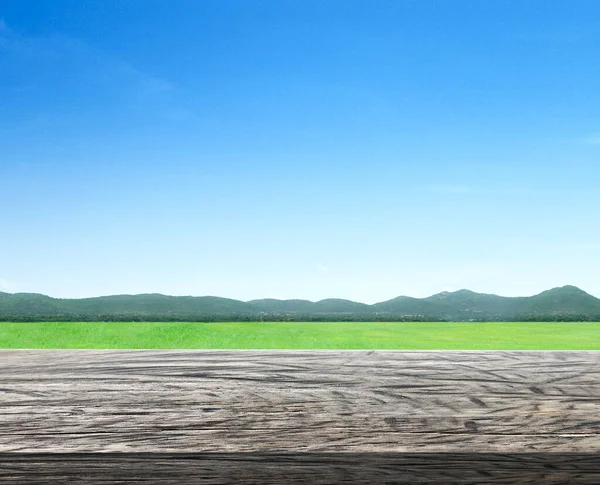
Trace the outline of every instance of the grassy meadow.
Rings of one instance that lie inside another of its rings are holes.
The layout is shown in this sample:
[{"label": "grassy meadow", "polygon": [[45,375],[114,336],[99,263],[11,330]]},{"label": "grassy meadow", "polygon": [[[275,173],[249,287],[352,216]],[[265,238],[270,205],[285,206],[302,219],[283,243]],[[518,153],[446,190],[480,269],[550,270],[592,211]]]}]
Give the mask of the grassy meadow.
[{"label": "grassy meadow", "polygon": [[147,322],[37,322],[33,323],[0,323],[0,348],[59,349],[387,349],[410,350],[600,350],[600,322],[504,323],[391,322],[309,322],[245,322],[205,323],[171,322],[167,323]]}]

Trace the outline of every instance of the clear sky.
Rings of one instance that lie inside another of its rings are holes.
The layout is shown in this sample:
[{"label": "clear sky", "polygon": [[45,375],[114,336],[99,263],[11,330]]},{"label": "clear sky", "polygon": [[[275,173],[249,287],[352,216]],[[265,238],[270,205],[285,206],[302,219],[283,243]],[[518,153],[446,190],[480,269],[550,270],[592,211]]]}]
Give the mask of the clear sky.
[{"label": "clear sky", "polygon": [[105,0],[1,0],[0,5],[0,291],[45,293],[58,298],[153,292],[177,295],[213,295],[237,298],[347,298],[370,303],[401,295],[420,296],[463,288],[509,296],[530,294],[570,283],[600,297],[600,5],[598,1],[278,0]]}]

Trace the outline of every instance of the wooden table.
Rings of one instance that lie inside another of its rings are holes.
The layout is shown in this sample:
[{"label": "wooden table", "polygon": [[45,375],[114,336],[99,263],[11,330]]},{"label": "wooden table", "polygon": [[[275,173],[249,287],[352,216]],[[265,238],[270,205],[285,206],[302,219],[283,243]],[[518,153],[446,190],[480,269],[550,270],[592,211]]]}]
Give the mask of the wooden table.
[{"label": "wooden table", "polygon": [[0,483],[184,484],[269,483],[462,483],[600,483],[600,352],[400,351],[168,351],[0,350]]}]

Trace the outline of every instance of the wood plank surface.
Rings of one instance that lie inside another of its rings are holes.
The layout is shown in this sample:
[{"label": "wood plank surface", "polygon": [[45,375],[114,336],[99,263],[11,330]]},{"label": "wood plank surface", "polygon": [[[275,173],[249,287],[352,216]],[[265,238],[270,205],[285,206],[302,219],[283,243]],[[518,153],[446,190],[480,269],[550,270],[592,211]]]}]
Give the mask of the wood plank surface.
[{"label": "wood plank surface", "polygon": [[[202,483],[241,483],[236,474],[247,477],[248,483],[426,483],[428,478],[437,483],[529,483],[523,477],[554,483],[600,483],[600,352],[350,351],[176,351],[0,350],[0,483],[68,483],[82,480],[81,470],[87,470],[86,483],[136,483],[135,473],[152,473],[162,481],[139,480],[144,483],[183,483],[195,473],[202,473]],[[560,460],[569,453],[572,461]]]},{"label": "wood plank surface", "polygon": [[0,452],[388,452],[600,452],[600,352],[427,352],[357,351],[32,351],[0,350]]},{"label": "wood plank surface", "polygon": [[482,485],[532,484],[597,485],[600,481],[600,454],[465,454],[453,453],[363,454],[347,453],[257,454],[253,453],[165,454],[98,453],[92,454],[12,454],[6,455],[0,454],[0,483],[8,485],[37,484],[41,485],[71,483],[97,485],[130,484],[159,485],[221,485],[238,484],[267,485],[322,485],[326,484],[359,485],[371,484],[406,485],[429,483],[439,484]]}]

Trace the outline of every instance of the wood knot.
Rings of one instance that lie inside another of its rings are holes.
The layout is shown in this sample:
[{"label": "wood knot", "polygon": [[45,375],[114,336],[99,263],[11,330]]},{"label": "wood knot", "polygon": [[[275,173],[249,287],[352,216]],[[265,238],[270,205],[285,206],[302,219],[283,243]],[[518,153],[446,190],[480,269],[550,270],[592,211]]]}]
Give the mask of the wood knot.
[{"label": "wood knot", "polygon": [[478,430],[478,424],[474,421],[465,421],[464,426],[465,428],[471,432],[477,432]]},{"label": "wood knot", "polygon": [[395,427],[397,426],[397,419],[394,417],[385,417],[384,420],[384,422],[390,426]]}]

